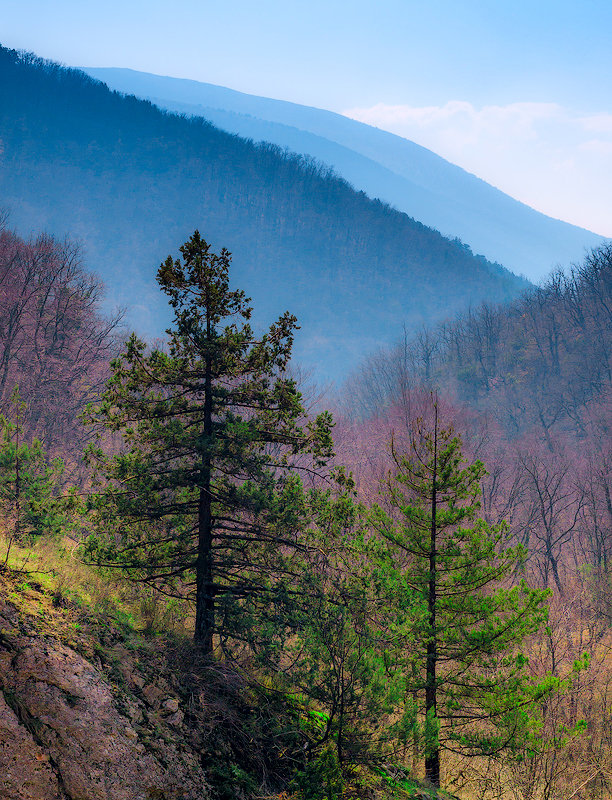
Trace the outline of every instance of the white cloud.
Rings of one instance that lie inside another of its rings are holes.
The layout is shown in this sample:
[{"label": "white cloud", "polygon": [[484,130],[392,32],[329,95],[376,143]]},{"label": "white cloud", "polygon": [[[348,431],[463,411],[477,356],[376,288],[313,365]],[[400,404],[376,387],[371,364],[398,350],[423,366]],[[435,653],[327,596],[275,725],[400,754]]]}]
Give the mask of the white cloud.
[{"label": "white cloud", "polygon": [[553,103],[520,102],[503,106],[493,105],[478,108],[465,101],[451,101],[442,106],[375,105],[370,108],[354,108],[343,112],[348,116],[408,138],[430,149],[493,184],[509,194],[554,217],[560,218],[612,237],[612,113],[583,114]]},{"label": "white cloud", "polygon": [[583,117],[582,120],[585,130],[603,133],[612,134],[612,114],[604,113]]}]

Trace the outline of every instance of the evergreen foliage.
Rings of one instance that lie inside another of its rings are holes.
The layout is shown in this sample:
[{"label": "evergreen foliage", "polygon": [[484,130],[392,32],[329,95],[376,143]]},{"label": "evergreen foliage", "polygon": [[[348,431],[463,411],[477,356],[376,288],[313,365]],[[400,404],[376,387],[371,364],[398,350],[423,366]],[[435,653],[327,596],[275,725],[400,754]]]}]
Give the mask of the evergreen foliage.
[{"label": "evergreen foliage", "polygon": [[24,439],[23,430],[24,402],[20,399],[17,387],[12,394],[5,415],[0,415],[0,507],[3,513],[6,540],[8,544],[6,559],[13,540],[18,542],[35,535],[54,535],[67,530],[68,522],[65,512],[67,508],[66,498],[59,499],[58,485],[64,466],[61,459],[49,459],[40,440],[35,438],[30,442]]},{"label": "evergreen foliage", "polygon": [[297,320],[287,312],[258,339],[249,323],[252,310],[243,292],[229,289],[230,254],[224,249],[216,256],[197,231],[181,249],[182,259],[167,258],[158,271],[158,281],[174,311],[174,327],[168,330],[168,347],[149,350],[135,334],[130,337],[125,352],[112,363],[112,376],[99,404],[89,406],[85,419],[122,435],[124,445],[120,452],[109,457],[98,447],[89,448],[89,457],[97,466],[103,488],[91,500],[99,534],[88,539],[88,556],[106,566],[122,566],[137,580],[153,582],[163,592],[181,594],[195,587],[196,618],[195,637],[207,654],[213,651],[213,633],[218,632],[223,645],[228,638],[249,639],[254,632],[251,615],[256,613],[268,640],[271,629],[262,622],[282,608],[294,576],[292,562],[300,548],[304,492],[295,470],[321,467],[331,455],[331,416],[326,413],[308,421],[295,382],[286,373]]},{"label": "evergreen foliage", "polygon": [[309,699],[312,714],[318,714],[320,728],[309,749],[329,765],[332,751],[339,768],[365,761],[377,748],[377,736],[384,718],[394,706],[388,701],[393,689],[383,668],[380,620],[376,613],[376,599],[370,582],[363,542],[363,508],[355,500],[353,479],[342,470],[335,472],[336,483],[333,489],[311,491],[308,497],[308,516],[310,523],[307,533],[308,548],[300,581],[305,598],[296,610],[294,632],[287,648],[287,659],[291,667],[287,679]]}]

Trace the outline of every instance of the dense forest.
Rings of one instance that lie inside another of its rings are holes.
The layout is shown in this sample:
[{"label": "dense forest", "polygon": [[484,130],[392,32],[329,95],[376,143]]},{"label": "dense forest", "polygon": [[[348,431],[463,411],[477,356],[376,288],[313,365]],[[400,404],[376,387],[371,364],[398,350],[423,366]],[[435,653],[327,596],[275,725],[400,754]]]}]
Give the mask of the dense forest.
[{"label": "dense forest", "polygon": [[115,92],[84,74],[26,54],[0,47],[0,189],[3,205],[10,209],[12,223],[26,238],[32,230],[76,237],[84,244],[88,263],[108,286],[108,305],[127,306],[131,325],[149,335],[161,334],[170,317],[156,290],[152,267],[163,253],[175,251],[188,231],[200,227],[217,249],[230,243],[236,264],[234,278],[252,298],[264,319],[288,307],[298,316],[303,330],[295,355],[322,379],[343,377],[364,353],[392,340],[399,325],[441,319],[484,300],[503,301],[515,297],[528,284],[500,266],[475,255],[458,240],[452,241],[381,202],[357,191],[321,164],[271,145],[259,144],[223,132],[203,120],[163,112],[150,103]]},{"label": "dense forest", "polygon": [[[0,497],[3,506],[1,576],[7,595],[3,619],[22,619],[2,626],[0,674],[4,700],[42,755],[36,757],[59,787],[55,796],[96,796],[72,765],[66,731],[95,761],[96,747],[65,709],[88,709],[92,690],[59,677],[65,731],[38,701],[20,652],[48,665],[55,646],[59,665],[89,659],[74,675],[98,671],[87,686],[108,685],[109,729],[131,757],[100,780],[108,797],[141,797],[133,787],[115,788],[138,768],[150,783],[149,796],[170,798],[334,800],[447,796],[440,786],[467,800],[550,800],[561,797],[600,800],[610,795],[610,561],[612,554],[610,367],[612,247],[595,250],[582,263],[505,306],[486,305],[439,327],[408,332],[397,348],[373,355],[353,377],[333,416],[297,382],[289,366],[299,321],[281,307],[267,328],[233,279],[231,254],[211,246],[197,231],[158,267],[156,280],[173,318],[165,338],[148,342],[100,312],[101,284],[81,263],[73,245],[43,235],[26,242],[5,227],[0,236],[2,439],[0,443]],[[34,594],[48,609],[45,621],[25,612]]]}]

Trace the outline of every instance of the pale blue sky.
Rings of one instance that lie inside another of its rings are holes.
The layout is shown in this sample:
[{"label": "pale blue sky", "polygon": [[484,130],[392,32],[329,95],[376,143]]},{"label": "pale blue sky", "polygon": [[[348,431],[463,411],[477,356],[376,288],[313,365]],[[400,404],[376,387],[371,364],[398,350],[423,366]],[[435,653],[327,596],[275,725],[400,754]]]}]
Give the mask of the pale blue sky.
[{"label": "pale blue sky", "polygon": [[173,0],[0,0],[0,43],[73,65],[125,67],[213,83],[252,93],[345,112],[418,141],[544,211],[612,236],[612,3],[608,0],[530,0],[376,0],[312,0],[303,3],[296,0]]}]

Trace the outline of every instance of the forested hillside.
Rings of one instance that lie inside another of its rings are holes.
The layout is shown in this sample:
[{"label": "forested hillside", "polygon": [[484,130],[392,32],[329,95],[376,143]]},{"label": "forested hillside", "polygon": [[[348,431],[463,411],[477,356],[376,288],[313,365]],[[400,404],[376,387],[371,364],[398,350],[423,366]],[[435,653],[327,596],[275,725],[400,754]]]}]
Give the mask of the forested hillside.
[{"label": "forested hillside", "polygon": [[582,263],[556,272],[542,286],[528,290],[517,300],[507,306],[485,303],[454,320],[407,334],[394,348],[371,355],[350,382],[350,396],[354,411],[360,414],[376,413],[404,391],[407,385],[417,383],[438,387],[459,402],[465,402],[479,411],[491,413],[511,436],[533,430],[552,447],[551,437],[571,433],[579,437],[585,434],[584,420],[590,409],[609,398],[612,387],[612,246],[608,245],[590,252]]},{"label": "forested hillside", "polygon": [[222,87],[196,81],[161,76],[120,68],[88,68],[86,73],[105,82],[110,88],[150,100],[163,109],[203,117],[222,129],[256,141],[268,141],[302,154],[308,154],[331,166],[358,189],[380,199],[449,237],[457,236],[475,251],[534,281],[542,280],[556,266],[582,257],[586,248],[598,246],[604,240],[596,234],[542,214],[416,143],[333,112],[246,94]]},{"label": "forested hillside", "polygon": [[303,332],[296,356],[323,377],[342,375],[366,351],[391,340],[402,325],[443,318],[484,298],[500,302],[514,297],[526,284],[499,266],[473,255],[466,245],[451,241],[380,202],[370,199],[313,161],[232,136],[203,121],[162,112],[149,103],[115,93],[80,72],[3,48],[0,52],[0,192],[13,224],[21,233],[44,230],[83,241],[88,263],[103,279],[109,288],[109,301],[127,305],[130,324],[149,334],[160,334],[169,317],[153,288],[156,265],[198,226],[216,246],[232,244],[236,280],[253,297],[264,320],[280,307],[289,308],[298,316]]}]

